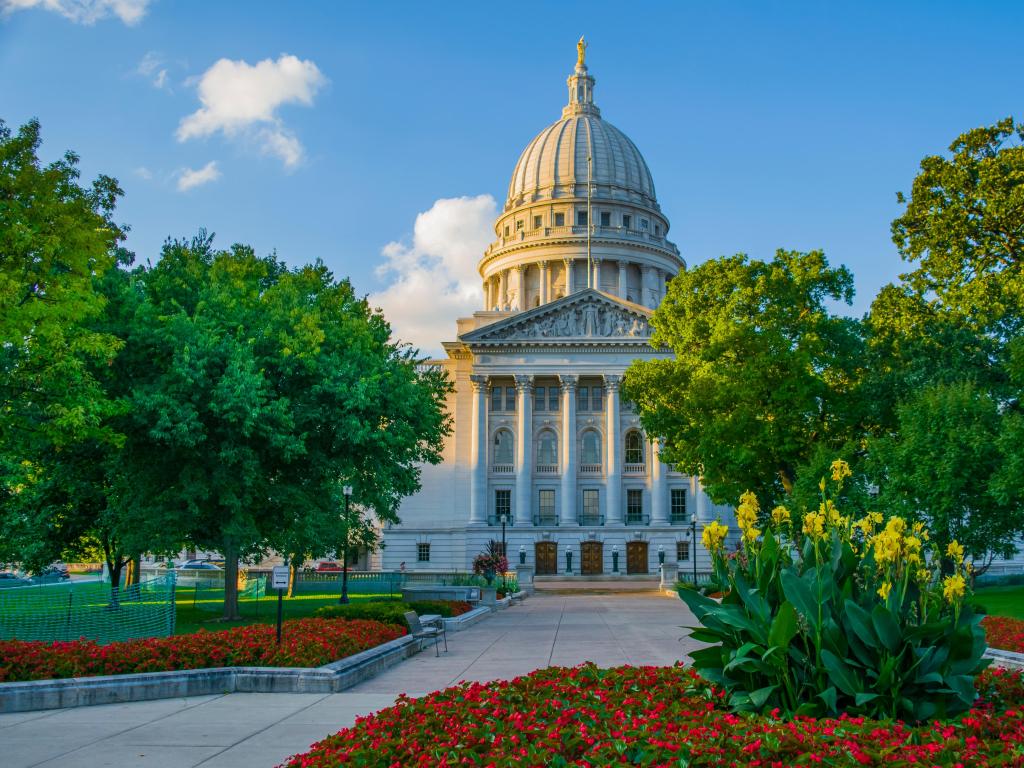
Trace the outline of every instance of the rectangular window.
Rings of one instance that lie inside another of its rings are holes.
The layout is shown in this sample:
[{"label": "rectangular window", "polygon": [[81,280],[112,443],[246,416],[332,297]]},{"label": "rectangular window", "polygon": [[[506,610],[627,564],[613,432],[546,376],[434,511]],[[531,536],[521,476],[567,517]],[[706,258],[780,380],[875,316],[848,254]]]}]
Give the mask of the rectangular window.
[{"label": "rectangular window", "polygon": [[534,229],[540,229],[542,226],[542,216],[534,216],[533,221],[533,225]]},{"label": "rectangular window", "polygon": [[495,489],[495,515],[496,521],[500,523],[501,517],[504,513],[510,521],[511,519],[511,489]]},{"label": "rectangular window", "polygon": [[490,389],[491,401],[491,411],[497,412],[502,410],[502,401],[503,387],[493,387]]},{"label": "rectangular window", "polygon": [[504,235],[506,238],[509,237],[510,232],[510,228],[507,224],[504,228]]},{"label": "rectangular window", "polygon": [[549,387],[549,405],[548,410],[555,412],[559,410],[559,387]]},{"label": "rectangular window", "polygon": [[591,391],[591,411],[603,411],[603,388],[599,386],[594,386]]},{"label": "rectangular window", "polygon": [[623,215],[622,220],[622,224],[623,228],[627,229],[631,229],[631,215]]},{"label": "rectangular window", "polygon": [[599,492],[595,489],[585,489],[583,492],[583,519],[582,523],[586,525],[595,525],[599,523],[600,514],[599,497]]},{"label": "rectangular window", "polygon": [[643,489],[627,489],[627,497],[626,522],[636,524],[641,523],[643,515]]},{"label": "rectangular window", "polygon": [[655,224],[655,235],[660,237],[661,233],[661,228],[659,224]]},{"label": "rectangular window", "polygon": [[686,490],[682,488],[671,488],[671,521],[677,523],[686,521]]},{"label": "rectangular window", "polygon": [[538,386],[534,390],[534,409],[538,412],[546,411],[546,388]]},{"label": "rectangular window", "polygon": [[417,543],[417,562],[430,562],[430,543]]},{"label": "rectangular window", "polygon": [[524,229],[524,221],[522,220],[517,220],[516,223],[516,231],[520,231]]},{"label": "rectangular window", "polygon": [[601,226],[610,226],[610,222],[611,216],[610,212],[600,212],[600,222]]},{"label": "rectangular window", "polygon": [[554,226],[559,227],[565,226],[565,216],[564,212],[556,212],[554,215]]},{"label": "rectangular window", "polygon": [[579,387],[577,391],[577,410],[582,412],[583,411],[589,411],[589,387]]},{"label": "rectangular window", "polygon": [[555,519],[555,490],[543,489],[539,491],[538,506],[538,511],[540,524],[553,524]]},{"label": "rectangular window", "polygon": [[640,229],[643,231],[647,231],[649,227],[649,220],[642,218],[640,220]]},{"label": "rectangular window", "polygon": [[586,226],[588,222],[587,219],[587,211],[583,210],[579,210],[577,213],[576,222],[577,226]]},{"label": "rectangular window", "polygon": [[690,554],[689,541],[679,541],[676,545],[676,558],[678,562],[690,560]]},{"label": "rectangular window", "polygon": [[515,411],[516,407],[516,391],[515,387],[505,387],[505,411]]}]

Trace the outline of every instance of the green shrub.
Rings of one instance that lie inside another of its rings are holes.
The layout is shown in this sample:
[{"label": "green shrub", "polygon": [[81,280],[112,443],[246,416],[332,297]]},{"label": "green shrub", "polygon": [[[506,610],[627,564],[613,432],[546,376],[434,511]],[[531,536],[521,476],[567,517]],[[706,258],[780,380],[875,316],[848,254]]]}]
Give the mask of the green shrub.
[{"label": "green shrub", "polygon": [[[805,513],[801,533],[792,531],[789,512],[783,506],[773,510],[763,532],[758,529],[759,511],[753,494],[744,494],[736,515],[743,537],[742,550],[727,557],[722,550],[727,527],[713,522],[704,531],[704,545],[712,552],[716,576],[728,586],[721,603],[686,589],[679,593],[703,626],[692,631],[694,639],[717,644],[690,654],[702,676],[726,689],[734,710],[821,716],[841,713],[915,721],[947,717],[968,710],[976,698],[974,678],[989,663],[981,658],[986,646],[979,616],[965,603],[967,570],[961,547],[954,541],[945,553],[935,551],[923,526],[873,513],[854,523],[832,505],[822,480],[822,502],[818,512]],[[936,570],[944,553],[955,572],[940,580]],[[833,464],[833,480],[841,485],[846,463]]]},{"label": "green shrub", "polygon": [[463,613],[471,608],[468,603],[456,601],[413,601],[408,603],[400,601],[362,601],[345,605],[326,606],[315,610],[314,617],[321,618],[368,619],[406,627],[404,612],[413,611],[420,615],[435,614],[448,618]]}]

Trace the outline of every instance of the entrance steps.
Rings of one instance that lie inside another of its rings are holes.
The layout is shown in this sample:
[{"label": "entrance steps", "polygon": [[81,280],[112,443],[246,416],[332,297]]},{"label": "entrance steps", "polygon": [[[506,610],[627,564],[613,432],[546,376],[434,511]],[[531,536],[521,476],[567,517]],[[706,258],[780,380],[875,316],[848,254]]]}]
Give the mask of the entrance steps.
[{"label": "entrance steps", "polygon": [[641,592],[660,591],[660,577],[653,575],[601,574],[603,575],[540,575],[534,577],[534,587],[537,592],[560,593],[595,592]]}]

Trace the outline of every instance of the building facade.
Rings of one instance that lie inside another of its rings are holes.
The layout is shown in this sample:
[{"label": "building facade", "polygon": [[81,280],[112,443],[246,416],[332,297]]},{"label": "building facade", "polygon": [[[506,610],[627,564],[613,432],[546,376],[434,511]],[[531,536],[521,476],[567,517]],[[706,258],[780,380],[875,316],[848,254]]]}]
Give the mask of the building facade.
[{"label": "building facade", "polygon": [[445,446],[441,465],[423,467],[422,491],[404,501],[399,513],[402,523],[385,529],[381,565],[386,569],[465,570],[489,540],[504,541],[510,561],[533,565],[538,575],[571,572],[578,575],[654,573],[660,561],[707,570],[709,559],[698,543],[704,523],[732,517],[730,508],[713,506],[697,478],[677,473],[660,461],[658,441],[649,439],[619,391],[623,373],[634,360],[668,358],[671,353],[650,347],[650,317],[664,295],[667,282],[685,266],[677,247],[668,239],[669,222],[658,203],[650,170],[632,140],[604,119],[594,101],[594,81],[585,64],[585,44],[581,39],[576,67],[568,79],[568,101],[560,118],[531,140],[515,165],[504,208],[495,223],[495,238],[478,263],[484,298],[483,310],[457,321],[455,340],[443,344],[448,358],[431,362],[447,370],[456,387],[447,404],[455,427]]}]

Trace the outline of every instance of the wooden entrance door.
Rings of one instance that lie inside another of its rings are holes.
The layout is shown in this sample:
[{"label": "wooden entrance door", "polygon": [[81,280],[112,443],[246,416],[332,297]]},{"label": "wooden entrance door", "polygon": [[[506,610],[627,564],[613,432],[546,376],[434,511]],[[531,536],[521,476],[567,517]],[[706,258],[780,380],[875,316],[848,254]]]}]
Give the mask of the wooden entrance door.
[{"label": "wooden entrance door", "polygon": [[537,575],[553,575],[557,573],[557,546],[555,542],[535,542],[535,563]]},{"label": "wooden entrance door", "polygon": [[581,542],[581,574],[586,575],[599,575],[603,573],[603,543],[594,541]]},{"label": "wooden entrance door", "polygon": [[640,541],[627,542],[626,548],[627,560],[627,574],[648,574],[648,543]]}]

